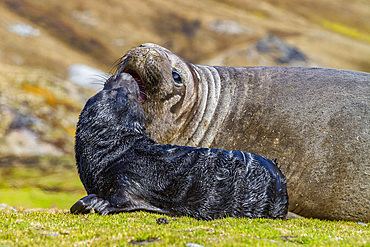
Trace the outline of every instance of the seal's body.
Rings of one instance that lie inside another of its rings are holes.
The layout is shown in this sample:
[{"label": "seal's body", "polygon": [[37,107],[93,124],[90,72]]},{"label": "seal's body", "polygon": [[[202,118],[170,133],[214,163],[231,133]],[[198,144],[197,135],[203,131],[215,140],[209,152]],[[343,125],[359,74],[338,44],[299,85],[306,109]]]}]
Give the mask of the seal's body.
[{"label": "seal's body", "polygon": [[105,89],[89,99],[81,113],[76,132],[76,161],[81,179],[89,196],[80,199],[71,209],[71,213],[88,213],[92,209],[104,215],[105,214],[138,210],[144,210],[179,216],[190,216],[197,219],[210,220],[227,216],[233,217],[266,218],[283,218],[288,212],[288,199],[286,187],[286,179],[274,162],[263,157],[251,153],[204,148],[197,148],[184,146],[162,145],[149,138],[145,131],[145,114],[139,100],[139,88],[133,79],[129,80],[123,74],[111,77],[106,84]]},{"label": "seal's body", "polygon": [[142,90],[142,99],[147,119],[146,125],[147,131],[152,138],[160,143],[218,148],[247,151],[270,157],[276,157],[287,178],[290,204],[290,211],[308,217],[339,220],[370,221],[370,154],[369,115],[370,74],[366,73],[333,69],[312,68],[252,67],[239,68],[231,67],[215,67],[192,64],[164,48],[154,44],[145,44],[130,51],[123,59],[118,71],[130,73],[136,80]]}]

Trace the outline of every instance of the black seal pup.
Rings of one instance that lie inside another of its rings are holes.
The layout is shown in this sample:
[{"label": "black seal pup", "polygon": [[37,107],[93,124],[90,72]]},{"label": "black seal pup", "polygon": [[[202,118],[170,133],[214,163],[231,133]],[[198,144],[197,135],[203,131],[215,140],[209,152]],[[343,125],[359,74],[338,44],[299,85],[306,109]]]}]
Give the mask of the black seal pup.
[{"label": "black seal pup", "polygon": [[210,220],[228,216],[233,217],[264,218],[284,218],[288,210],[288,198],[286,186],[286,178],[274,162],[270,160],[252,153],[215,149],[159,144],[150,138],[145,131],[145,114],[140,102],[141,97],[139,87],[133,78],[124,73],[113,76],[107,81],[104,89],[88,100],[80,115],[77,127],[75,148],[77,165],[81,180],[88,194],[71,207],[71,213],[88,213],[94,211],[103,215],[114,213],[141,210],[156,212],[176,216],[188,216],[201,220]]}]

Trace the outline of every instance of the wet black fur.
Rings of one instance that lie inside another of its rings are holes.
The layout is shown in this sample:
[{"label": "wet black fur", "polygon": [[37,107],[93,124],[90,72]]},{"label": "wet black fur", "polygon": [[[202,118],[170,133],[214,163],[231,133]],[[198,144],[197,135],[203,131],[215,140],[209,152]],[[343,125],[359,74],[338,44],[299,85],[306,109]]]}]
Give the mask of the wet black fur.
[{"label": "wet black fur", "polygon": [[170,145],[162,145],[149,138],[145,131],[145,114],[138,99],[139,89],[134,80],[121,74],[110,78],[106,83],[104,90],[89,99],[81,113],[77,128],[75,149],[76,153],[76,161],[81,180],[84,185],[88,195],[74,204],[71,209],[71,213],[88,213],[93,210],[103,215],[112,213],[143,210],[179,216],[190,216],[198,219],[209,220],[228,216],[232,217],[267,218],[283,218],[288,212],[288,199],[285,177],[273,161],[257,155],[244,152]]}]

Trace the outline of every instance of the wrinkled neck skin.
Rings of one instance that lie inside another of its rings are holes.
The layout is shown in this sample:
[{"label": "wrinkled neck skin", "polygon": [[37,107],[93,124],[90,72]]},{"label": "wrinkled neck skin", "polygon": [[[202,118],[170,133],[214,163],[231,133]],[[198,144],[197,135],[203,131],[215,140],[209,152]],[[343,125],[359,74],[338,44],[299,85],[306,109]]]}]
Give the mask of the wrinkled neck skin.
[{"label": "wrinkled neck skin", "polygon": [[[212,124],[217,126],[221,124],[227,112],[230,101],[227,99],[220,103],[221,83],[220,77],[214,67],[208,66],[194,65],[189,63],[170,51],[164,48],[154,44],[145,44],[132,50],[122,58],[122,65],[119,69],[119,72],[125,72],[129,73],[144,85],[148,98],[143,106],[147,120],[147,131],[153,139],[161,143],[175,143],[179,145],[184,145],[197,146],[201,143],[207,146],[211,143],[217,130],[210,130],[211,133],[207,133],[209,126],[214,115],[218,113],[217,122]],[[174,71],[178,72],[183,80],[181,85],[175,83],[172,73]],[[203,83],[199,83],[201,77],[207,77],[208,84]],[[222,90],[234,90],[227,87]],[[216,112],[217,107],[221,109]]]},{"label": "wrinkled neck skin", "polygon": [[[197,75],[207,79],[207,83],[197,83],[197,90],[194,92],[197,96],[197,101],[193,110],[192,113],[191,121],[186,122],[183,126],[183,130],[180,134],[176,136],[173,142],[179,144],[193,146],[200,146],[209,147],[223,122],[229,110],[232,96],[236,86],[224,84],[221,92],[221,79],[219,74],[215,67],[199,65],[192,65],[193,69],[195,70]],[[222,94],[224,94],[222,101],[220,99]],[[213,129],[209,127],[213,125]],[[199,82],[200,78],[197,79]]]}]

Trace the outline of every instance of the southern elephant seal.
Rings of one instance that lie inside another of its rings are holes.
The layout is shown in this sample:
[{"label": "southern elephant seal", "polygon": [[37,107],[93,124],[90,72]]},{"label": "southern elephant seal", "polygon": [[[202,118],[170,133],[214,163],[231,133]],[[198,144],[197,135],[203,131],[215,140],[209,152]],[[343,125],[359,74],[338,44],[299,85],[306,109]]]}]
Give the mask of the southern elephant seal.
[{"label": "southern elephant seal", "polygon": [[159,144],[151,139],[145,131],[145,114],[140,102],[140,91],[134,79],[121,74],[111,77],[106,83],[104,89],[89,99],[81,113],[76,132],[76,161],[81,180],[89,196],[80,199],[71,209],[71,213],[89,213],[91,209],[103,215],[111,213],[144,210],[179,216],[188,216],[203,220],[210,220],[225,217],[274,218],[284,218],[288,211],[288,198],[286,186],[286,179],[274,162],[258,155],[244,152]]},{"label": "southern elephant seal", "polygon": [[134,76],[142,91],[142,99],[147,118],[147,131],[153,139],[161,143],[241,150],[255,153],[268,157],[276,157],[288,180],[288,190],[290,201],[290,211],[306,217],[336,220],[370,221],[369,109],[370,81],[370,74],[361,72],[320,68],[252,67],[216,67],[191,64],[163,47],[153,44],[144,44],[126,53],[117,69],[116,73],[127,72]]}]

